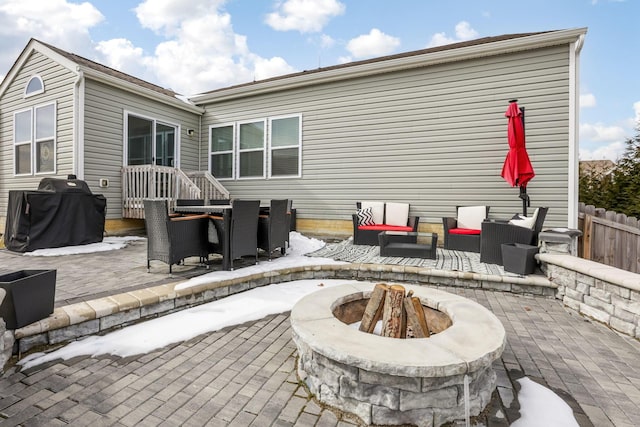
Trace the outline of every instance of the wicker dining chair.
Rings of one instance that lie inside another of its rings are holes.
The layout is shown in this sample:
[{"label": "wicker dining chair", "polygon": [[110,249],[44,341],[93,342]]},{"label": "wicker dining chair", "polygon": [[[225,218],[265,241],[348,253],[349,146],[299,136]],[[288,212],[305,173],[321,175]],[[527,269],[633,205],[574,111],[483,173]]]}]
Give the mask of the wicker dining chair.
[{"label": "wicker dining chair", "polygon": [[268,253],[269,261],[271,257],[273,251],[279,248],[282,255],[286,255],[286,249],[290,227],[290,214],[288,214],[288,199],[281,200],[271,200],[268,214],[260,215],[258,227],[258,247]]},{"label": "wicker dining chair", "polygon": [[172,273],[172,265],[178,263],[188,257],[195,256],[200,257],[203,261],[207,256],[206,237],[207,215],[195,215],[174,217],[169,215],[167,199],[143,199],[145,218],[145,227],[148,239],[147,248],[147,268],[150,272],[150,260],[157,260],[167,263],[169,267],[169,273]]}]

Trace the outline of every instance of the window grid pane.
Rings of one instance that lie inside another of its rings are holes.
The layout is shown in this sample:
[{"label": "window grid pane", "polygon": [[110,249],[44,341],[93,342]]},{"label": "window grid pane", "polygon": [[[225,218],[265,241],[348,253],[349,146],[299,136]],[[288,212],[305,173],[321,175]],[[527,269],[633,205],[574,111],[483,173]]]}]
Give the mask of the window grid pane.
[{"label": "window grid pane", "polygon": [[36,142],[36,173],[49,172],[54,172],[54,140]]},{"label": "window grid pane", "polygon": [[35,108],[36,140],[47,138],[54,138],[55,118],[55,111],[54,106],[55,105],[51,104],[46,106]]},{"label": "window grid pane", "polygon": [[16,143],[23,142],[30,142],[32,129],[31,122],[31,110],[27,111],[21,112],[15,115],[14,131],[15,135],[14,137]]},{"label": "window grid pane", "polygon": [[299,145],[299,117],[289,117],[291,118],[277,119],[272,120],[271,139],[271,147],[295,146]]},{"label": "window grid pane", "polygon": [[297,147],[296,148],[292,148],[273,150],[271,153],[271,176],[297,176],[299,173],[299,151]]},{"label": "window grid pane", "polygon": [[240,125],[239,146],[239,150],[254,149],[260,149],[264,148],[264,122],[245,123]]},{"label": "window grid pane", "polygon": [[263,169],[264,171],[263,151],[249,151],[240,153],[240,164],[239,177],[260,177],[264,176]]},{"label": "window grid pane", "polygon": [[15,165],[16,174],[31,174],[31,144],[23,144],[16,146]]},{"label": "window grid pane", "polygon": [[233,149],[233,126],[224,126],[222,127],[211,128],[211,152],[232,151]]},{"label": "window grid pane", "polygon": [[223,178],[233,178],[233,155],[230,153],[223,154],[211,154],[211,173],[214,177],[218,179]]}]

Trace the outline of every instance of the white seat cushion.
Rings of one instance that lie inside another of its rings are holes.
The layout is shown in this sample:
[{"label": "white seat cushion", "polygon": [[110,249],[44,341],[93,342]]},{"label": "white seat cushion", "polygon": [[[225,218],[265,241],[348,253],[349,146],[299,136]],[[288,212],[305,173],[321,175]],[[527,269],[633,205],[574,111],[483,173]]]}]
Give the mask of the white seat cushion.
[{"label": "white seat cushion", "polygon": [[486,219],[486,206],[467,206],[463,207],[459,207],[457,214],[457,228],[464,228],[469,229],[480,230],[483,220]]},{"label": "white seat cushion", "polygon": [[385,222],[387,225],[400,226],[407,226],[409,213],[409,204],[405,203],[400,203],[388,202],[385,207],[386,211]]},{"label": "white seat cushion", "polygon": [[384,202],[368,201],[361,201],[361,209],[371,208],[372,216],[373,220],[375,224],[383,224],[384,218],[384,206],[385,206]]}]

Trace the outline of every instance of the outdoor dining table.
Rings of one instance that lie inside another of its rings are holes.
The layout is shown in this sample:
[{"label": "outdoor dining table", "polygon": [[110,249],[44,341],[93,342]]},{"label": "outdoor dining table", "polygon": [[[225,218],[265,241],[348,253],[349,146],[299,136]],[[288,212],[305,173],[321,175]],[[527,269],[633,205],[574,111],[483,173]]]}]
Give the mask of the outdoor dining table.
[{"label": "outdoor dining table", "polygon": [[[223,223],[229,225],[232,213],[232,205],[201,205],[197,206],[177,205],[173,209],[175,213],[192,214],[207,214],[222,213]],[[221,237],[223,241],[222,242],[222,268],[224,270],[229,270],[231,265],[230,254],[230,233],[227,232],[225,226],[225,231]],[[213,218],[210,221],[209,227],[215,227],[212,222]]]},{"label": "outdoor dining table", "polygon": [[197,213],[204,214],[225,212],[223,211],[232,209],[232,205],[204,205],[196,206],[176,205],[174,208],[174,212],[179,213]]}]

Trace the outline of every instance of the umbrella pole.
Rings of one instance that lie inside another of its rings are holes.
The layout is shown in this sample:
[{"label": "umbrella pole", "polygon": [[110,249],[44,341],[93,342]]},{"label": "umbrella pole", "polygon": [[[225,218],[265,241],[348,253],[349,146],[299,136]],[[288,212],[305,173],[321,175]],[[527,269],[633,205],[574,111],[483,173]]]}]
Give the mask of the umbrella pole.
[{"label": "umbrella pole", "polygon": [[523,216],[527,216],[527,207],[530,206],[530,200],[529,196],[526,191],[526,187],[525,186],[521,186],[519,187],[520,191],[519,198],[521,198],[523,205]]}]

